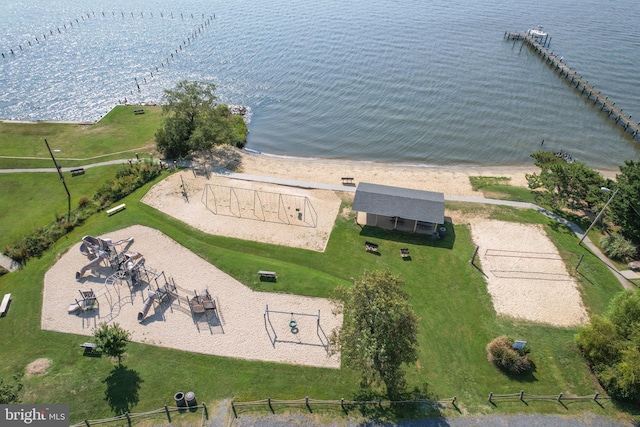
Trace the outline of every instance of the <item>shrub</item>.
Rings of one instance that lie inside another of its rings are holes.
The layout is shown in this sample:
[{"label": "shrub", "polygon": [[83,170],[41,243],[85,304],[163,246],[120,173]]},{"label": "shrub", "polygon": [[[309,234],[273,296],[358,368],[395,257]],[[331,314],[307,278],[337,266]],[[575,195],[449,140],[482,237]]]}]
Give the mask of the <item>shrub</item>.
[{"label": "shrub", "polygon": [[525,349],[519,350],[513,350],[514,340],[503,335],[490,342],[487,346],[487,356],[489,361],[502,370],[512,374],[520,374],[531,370],[533,366],[528,356],[529,351]]},{"label": "shrub", "polygon": [[602,240],[601,245],[604,253],[610,258],[618,261],[625,262],[632,260],[635,256],[637,251],[635,245],[618,234],[610,234]]}]

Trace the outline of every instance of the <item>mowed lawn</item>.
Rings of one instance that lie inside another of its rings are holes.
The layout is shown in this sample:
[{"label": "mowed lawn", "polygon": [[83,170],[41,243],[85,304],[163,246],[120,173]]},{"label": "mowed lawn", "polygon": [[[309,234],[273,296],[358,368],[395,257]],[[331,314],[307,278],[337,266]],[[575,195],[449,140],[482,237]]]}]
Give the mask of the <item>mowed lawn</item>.
[{"label": "mowed lawn", "polygon": [[[502,403],[492,406],[487,401],[488,393],[512,393],[585,395],[599,391],[573,341],[576,329],[551,327],[496,317],[481,272],[469,263],[474,251],[469,228],[461,224],[448,225],[446,237],[435,242],[426,237],[357,226],[352,217],[339,216],[325,252],[321,253],[206,235],[139,202],[148,186],[123,199],[128,209],[112,217],[99,213],[60,242],[40,259],[30,260],[23,270],[0,277],[0,293],[11,292],[14,298],[7,317],[0,319],[0,378],[7,379],[37,358],[49,358],[54,363],[46,375],[24,379],[24,402],[67,403],[71,405],[72,422],[101,418],[126,411],[139,412],[171,404],[175,392],[193,390],[201,401],[211,406],[222,399],[296,399],[308,396],[317,399],[349,399],[359,394],[357,375],[348,369],[333,370],[238,360],[190,353],[132,343],[120,369],[106,358],[84,358],[78,345],[87,338],[39,330],[43,275],[59,254],[80,240],[83,235],[107,235],[111,231],[136,223],[156,228],[246,284],[257,289],[327,297],[337,285],[348,284],[365,270],[389,269],[404,280],[414,308],[420,318],[419,362],[407,369],[409,390],[417,389],[439,398],[457,397],[461,413],[520,413],[543,412],[574,414],[584,412],[614,414],[616,408],[606,400],[601,407],[593,402],[570,402],[568,409],[555,402]],[[497,219],[542,224],[561,251],[585,256],[577,276],[583,288],[583,298],[592,313],[600,313],[620,285],[600,262],[577,244],[577,239],[564,227],[532,211],[490,207],[490,216]],[[512,378],[499,372],[487,361],[485,346],[501,333],[528,341],[537,370],[526,377]],[[275,285],[258,282],[254,273],[265,265],[276,266],[279,278]],[[364,243],[371,239],[380,245],[380,256],[364,252]],[[400,247],[410,248],[411,261],[403,261],[399,254]],[[483,207],[448,204],[448,209],[477,210]],[[441,413],[452,417],[460,414],[450,406]]]},{"label": "mowed lawn", "polygon": [[[51,123],[42,122],[32,123],[10,123],[0,122],[0,169],[54,167],[44,140],[47,140],[59,164],[64,167],[71,167],[110,160],[132,158],[137,154],[141,157],[148,158],[155,153],[155,143],[154,136],[163,119],[160,106],[117,106],[98,122],[91,125]],[[145,114],[135,114],[134,111],[141,108],[145,110]]]}]

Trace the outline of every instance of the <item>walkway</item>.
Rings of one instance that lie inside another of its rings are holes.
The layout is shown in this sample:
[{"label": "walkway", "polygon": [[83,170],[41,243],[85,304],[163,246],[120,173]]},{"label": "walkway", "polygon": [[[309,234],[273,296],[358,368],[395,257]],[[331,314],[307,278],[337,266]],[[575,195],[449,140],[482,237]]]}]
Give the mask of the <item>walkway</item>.
[{"label": "walkway", "polygon": [[[240,180],[267,183],[309,189],[317,189],[355,193],[357,186],[327,184],[247,174],[234,172],[221,168],[214,168],[213,173],[217,175]],[[580,240],[584,237],[584,232],[574,223],[565,219],[534,204],[521,202],[473,197],[445,195],[445,201],[451,201],[509,206],[525,209],[533,209],[555,220],[571,229]],[[593,244],[589,238],[585,237],[582,243],[606,265],[614,274],[625,289],[636,289],[635,284],[628,279],[640,277],[633,272],[627,271],[621,272],[616,269],[608,258]],[[0,169],[0,173],[51,172],[56,172],[56,168],[45,168],[41,169]],[[15,270],[17,263],[4,255],[0,254],[0,265],[10,271]],[[116,160],[82,166],[87,168],[109,164],[116,164],[127,163],[129,160]],[[73,168],[62,168],[66,171]]]}]

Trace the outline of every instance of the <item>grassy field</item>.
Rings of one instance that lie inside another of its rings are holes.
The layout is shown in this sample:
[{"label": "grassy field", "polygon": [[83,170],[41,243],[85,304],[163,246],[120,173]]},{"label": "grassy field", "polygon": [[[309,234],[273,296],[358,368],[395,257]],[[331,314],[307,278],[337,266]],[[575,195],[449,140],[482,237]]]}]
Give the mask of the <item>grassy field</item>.
[{"label": "grassy field", "polygon": [[[23,402],[71,404],[72,422],[107,417],[127,411],[140,412],[172,404],[174,392],[191,390],[211,408],[224,399],[254,400],[265,399],[297,399],[307,396],[317,399],[351,399],[359,395],[357,375],[348,369],[333,370],[222,358],[139,344],[131,344],[121,367],[106,358],[83,357],[79,346],[87,337],[43,331],[40,327],[43,276],[58,256],[86,235],[107,235],[114,230],[135,224],[153,226],[253,289],[326,297],[340,284],[348,284],[365,270],[387,269],[401,276],[420,320],[419,362],[406,370],[410,390],[420,390],[440,399],[457,396],[459,411],[449,406],[440,413],[447,416],[487,413],[555,413],[572,415],[587,412],[619,417],[621,408],[606,400],[601,406],[591,401],[571,402],[565,407],[556,402],[502,402],[493,406],[486,401],[489,393],[511,393],[588,395],[599,389],[572,340],[576,329],[550,327],[496,316],[481,272],[469,263],[474,250],[468,226],[448,223],[446,238],[436,241],[416,235],[357,226],[351,217],[338,217],[324,254],[204,234],[139,202],[152,183],[124,199],[128,209],[115,216],[95,215],[38,259],[30,260],[23,269],[0,277],[0,295],[11,291],[13,300],[8,315],[0,320],[0,379],[8,380],[37,358],[49,358],[53,363],[47,374],[24,379]],[[571,267],[584,255],[580,270],[574,274],[581,284],[583,300],[591,313],[601,313],[620,285],[604,265],[588,251],[577,245],[577,238],[566,228],[536,212],[489,205],[447,203],[447,209],[468,213],[481,212],[493,219],[542,224],[562,254],[574,254]],[[66,212],[66,194],[54,173],[0,175],[0,185],[11,190],[0,193],[0,202],[4,208],[0,216],[0,242],[29,232],[32,226],[49,222],[58,214]],[[525,377],[510,377],[501,373],[487,361],[485,346],[501,333],[527,341],[537,370]],[[118,165],[87,169],[86,175],[67,179],[75,206],[80,196],[91,196],[99,184],[112,177]],[[267,264],[278,270],[278,283],[259,282],[254,272]],[[496,193],[527,195],[510,189],[499,181],[485,183]],[[365,241],[374,239],[380,244],[381,256],[375,256],[362,250]],[[151,113],[136,117],[124,107],[111,113],[123,120],[153,117]],[[84,158],[99,155],[111,157],[108,146],[94,152],[80,151],[74,155]],[[125,151],[136,148],[140,140],[114,142],[114,149]],[[398,256],[400,247],[409,247],[412,261],[404,261]],[[15,130],[9,145],[20,142]],[[340,417],[340,411],[326,410],[333,416]],[[41,138],[31,133],[23,138]],[[422,414],[400,412],[401,416]],[[622,408],[634,414],[635,409]]]},{"label": "grassy field", "polygon": [[[9,315],[0,321],[0,378],[8,378],[34,360],[43,357],[54,361],[47,375],[25,379],[24,400],[29,402],[70,403],[74,421],[106,417],[127,410],[135,412],[158,408],[170,402],[175,391],[194,390],[200,400],[212,404],[225,398],[248,399],[312,397],[318,399],[352,398],[358,394],[356,375],[347,369],[335,370],[246,361],[188,353],[140,344],[131,344],[122,367],[118,367],[106,358],[84,358],[78,346],[86,338],[40,330],[39,324],[43,275],[56,257],[86,234],[99,235],[133,224],[143,224],[156,228],[255,289],[272,288],[255,280],[255,272],[262,264],[276,265],[283,273],[274,290],[306,295],[328,296],[336,285],[348,283],[367,269],[389,269],[403,278],[413,306],[421,319],[419,363],[408,370],[410,389],[427,389],[431,396],[442,398],[457,396],[460,409],[471,413],[567,412],[560,404],[536,402],[532,405],[500,403],[495,408],[485,403],[488,393],[516,393],[522,389],[533,394],[591,395],[597,388],[573,342],[574,329],[556,328],[496,317],[480,272],[468,263],[474,250],[468,228],[460,225],[450,226],[445,239],[434,241],[413,235],[357,226],[351,218],[338,218],[325,254],[203,234],[139,202],[145,188],[126,198],[127,210],[113,217],[97,215],[40,259],[32,260],[23,270],[0,277],[0,292],[12,292],[13,300]],[[575,237],[552,221],[533,212],[492,207],[492,218],[542,223],[561,250],[585,255],[580,275],[585,301],[593,312],[601,312],[619,285],[599,262],[577,245]],[[499,372],[486,360],[485,347],[488,342],[503,333],[529,342],[537,371],[525,378],[511,378]],[[613,415],[616,408],[605,402],[604,409],[592,402],[572,403],[572,412],[586,411]],[[381,243],[382,256],[374,256],[358,249],[371,238]],[[398,255],[400,246],[410,248],[412,261],[404,263]],[[472,210],[478,207],[458,204],[449,209]],[[455,410],[444,410],[445,415],[456,415]]]},{"label": "grassy field", "polygon": [[117,106],[96,124],[90,125],[47,123],[43,122],[31,123],[10,123],[0,122],[0,169],[29,168],[52,168],[53,164],[44,142],[45,138],[54,152],[57,161],[63,167],[71,167],[117,159],[133,158],[137,152],[140,157],[147,158],[155,152],[154,136],[162,121],[161,108],[154,106],[144,106],[145,114],[134,114],[134,110],[141,108],[134,106]]}]

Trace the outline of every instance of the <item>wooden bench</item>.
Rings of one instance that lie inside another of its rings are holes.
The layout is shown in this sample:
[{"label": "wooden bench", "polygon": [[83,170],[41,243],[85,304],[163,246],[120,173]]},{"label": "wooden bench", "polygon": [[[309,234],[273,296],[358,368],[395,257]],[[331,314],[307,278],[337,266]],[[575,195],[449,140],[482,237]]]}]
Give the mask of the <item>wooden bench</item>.
[{"label": "wooden bench", "polygon": [[352,177],[342,177],[342,184],[345,185],[349,185],[353,186],[354,184],[354,178]]},{"label": "wooden bench", "polygon": [[371,242],[365,242],[365,250],[368,252],[378,252],[379,245]]},{"label": "wooden bench", "polygon": [[6,293],[8,294],[5,294],[0,305],[0,316],[4,315],[7,310],[11,298],[11,294],[10,293]]},{"label": "wooden bench", "polygon": [[259,274],[261,281],[262,279],[275,280],[273,281],[277,280],[277,277],[276,272],[272,271],[267,271],[261,270],[259,271],[258,272],[258,276]]},{"label": "wooden bench", "polygon": [[125,205],[124,203],[107,210],[106,212],[108,216],[110,216],[126,208],[126,203]]},{"label": "wooden bench", "polygon": [[139,114],[143,114],[145,113],[144,109],[136,109],[135,111],[134,109],[134,114],[139,115]]},{"label": "wooden bench", "polygon": [[70,170],[72,176],[74,176],[83,175],[85,172],[84,168],[76,168]]}]

